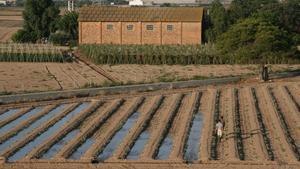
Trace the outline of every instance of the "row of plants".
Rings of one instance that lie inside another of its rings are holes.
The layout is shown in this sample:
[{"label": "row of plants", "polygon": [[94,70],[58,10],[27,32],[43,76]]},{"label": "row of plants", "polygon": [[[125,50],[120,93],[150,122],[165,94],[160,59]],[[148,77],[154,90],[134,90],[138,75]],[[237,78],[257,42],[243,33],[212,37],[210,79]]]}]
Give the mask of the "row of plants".
[{"label": "row of plants", "polygon": [[[198,112],[199,113],[200,104],[202,96],[202,93],[197,93],[194,105],[193,104],[192,115],[191,122],[189,123],[188,130],[187,129],[188,133],[185,138],[184,143],[183,155],[184,154],[186,154],[186,152],[188,145],[187,143],[191,132],[192,127],[194,122],[195,116]],[[188,159],[183,159],[186,160],[189,162]]]},{"label": "row of plants", "polygon": [[234,89],[235,107],[235,136],[236,144],[238,152],[239,158],[240,160],[244,160],[245,158],[243,142],[242,135],[241,125],[240,110],[239,94],[239,90],[238,89]]},{"label": "row of plants", "polygon": [[262,114],[259,105],[259,101],[256,92],[255,88],[251,88],[252,95],[254,100],[255,110],[256,114],[260,129],[267,152],[269,159],[270,160],[274,161],[275,158],[271,143],[270,139],[267,133],[267,130],[265,126]]},{"label": "row of plants", "polygon": [[272,99],[273,107],[274,105],[277,114],[279,118],[281,126],[282,127],[287,140],[298,161],[300,161],[300,151],[297,146],[297,144],[294,138],[293,138],[288,125],[286,121],[285,117],[279,104],[277,100],[271,87],[268,87],[268,90],[270,95]]},{"label": "row of plants", "polygon": [[114,132],[106,142],[97,153],[96,157],[97,159],[98,155],[102,153],[105,148],[110,142],[115,135],[121,130],[123,126],[126,122],[126,120],[140,108],[144,102],[145,101],[145,97],[142,97],[131,111],[129,115],[128,114],[127,118],[123,119],[121,123],[118,126],[118,130],[117,128]]},{"label": "row of plants", "polygon": [[7,52],[3,53],[0,53],[0,61],[3,62],[66,62],[71,60],[72,59],[68,57],[63,55],[62,53],[24,53],[18,52],[20,53],[14,53]]},{"label": "row of plants", "polygon": [[153,105],[151,109],[148,113],[149,115],[147,119],[146,119],[141,127],[141,129],[138,133],[135,138],[132,139],[132,140],[121,157],[118,158],[122,159],[126,159],[134,145],[142,133],[146,130],[147,130],[148,127],[155,114],[161,106],[163,103],[166,97],[164,96],[160,96],[159,100]]},{"label": "row of plants", "polygon": [[74,152],[88,139],[92,137],[97,130],[100,129],[100,128],[112,115],[116,113],[125,102],[125,101],[126,100],[122,99],[118,101],[115,107],[108,112],[105,116],[105,117],[100,120],[102,121],[100,121],[96,124],[92,130],[90,130],[88,134],[83,138],[82,137],[78,143],[77,141],[77,144],[73,147],[74,148],[70,150],[66,156],[66,158],[69,158],[72,154]]},{"label": "row of plants", "polygon": [[[100,45],[92,44],[85,44],[78,47],[80,51],[84,56],[92,61],[97,64],[147,64],[154,65],[167,64],[171,65],[178,64],[182,65],[195,64],[255,64],[263,62],[260,57],[256,58],[247,57],[241,56],[235,54],[227,55],[220,54],[213,45],[124,45],[104,44]],[[277,55],[269,55],[263,58],[265,63],[299,63],[298,59],[285,57],[282,53]]]},{"label": "row of plants", "polygon": [[295,105],[298,111],[299,113],[300,111],[300,106],[293,95],[292,94],[288,87],[286,86],[284,86],[285,89],[291,99]]},{"label": "row of plants", "polygon": [[176,101],[172,108],[171,114],[169,118],[165,127],[164,128],[161,136],[157,146],[152,156],[153,159],[157,159],[157,156],[159,152],[159,150],[163,142],[166,138],[170,131],[172,125],[176,116],[178,113],[184,97],[185,97],[185,94],[181,94],[176,100]]},{"label": "row of plants", "polygon": [[212,135],[211,146],[211,150],[210,159],[215,160],[217,160],[218,156],[218,150],[217,152],[218,147],[218,143],[219,143],[217,134],[216,129],[216,125],[220,117],[220,101],[221,93],[219,89],[216,93],[215,100],[214,112],[213,117],[213,128]]},{"label": "row of plants", "polygon": [[59,133],[59,135],[53,141],[48,144],[46,145],[48,146],[44,146],[35,154],[34,154],[33,158],[38,158],[42,157],[42,155],[48,151],[51,147],[57,143],[67,135],[68,133],[73,131],[79,128],[82,123],[89,117],[96,113],[96,110],[104,104],[104,102],[98,102],[96,105],[89,109],[89,111],[83,114],[80,118],[76,119],[77,120],[62,131],[64,132]]}]

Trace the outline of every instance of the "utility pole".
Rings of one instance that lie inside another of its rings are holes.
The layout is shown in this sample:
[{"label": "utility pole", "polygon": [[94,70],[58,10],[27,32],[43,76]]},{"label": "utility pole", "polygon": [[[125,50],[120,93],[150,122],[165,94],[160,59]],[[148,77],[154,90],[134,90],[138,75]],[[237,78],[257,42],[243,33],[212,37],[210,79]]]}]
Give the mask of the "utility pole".
[{"label": "utility pole", "polygon": [[74,1],[76,0],[68,0],[68,11],[71,11],[69,12],[74,11]]}]

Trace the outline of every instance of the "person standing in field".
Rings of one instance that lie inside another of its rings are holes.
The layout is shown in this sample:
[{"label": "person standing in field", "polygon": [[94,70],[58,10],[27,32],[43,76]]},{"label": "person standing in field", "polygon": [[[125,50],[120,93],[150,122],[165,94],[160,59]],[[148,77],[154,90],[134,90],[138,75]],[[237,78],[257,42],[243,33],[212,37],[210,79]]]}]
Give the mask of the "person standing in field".
[{"label": "person standing in field", "polygon": [[223,132],[223,124],[221,120],[222,119],[218,120],[218,123],[216,125],[216,129],[218,140],[219,142],[221,140]]}]

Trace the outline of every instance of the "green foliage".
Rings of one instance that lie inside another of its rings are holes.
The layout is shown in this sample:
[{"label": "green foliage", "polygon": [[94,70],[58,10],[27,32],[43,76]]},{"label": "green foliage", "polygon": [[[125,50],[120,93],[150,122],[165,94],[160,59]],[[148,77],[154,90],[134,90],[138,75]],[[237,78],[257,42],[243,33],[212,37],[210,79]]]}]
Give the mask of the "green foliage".
[{"label": "green foliage", "polygon": [[31,32],[21,29],[22,30],[18,30],[12,37],[12,41],[14,42],[21,43],[29,42],[33,43],[36,42],[37,38],[37,34],[35,32]]},{"label": "green foliage", "polygon": [[224,7],[220,2],[219,0],[214,0],[211,5],[210,9],[209,10],[209,18],[208,23],[209,27],[205,32],[206,37],[209,42],[214,42],[218,36],[227,30],[227,15],[226,11]]},{"label": "green foliage", "polygon": [[229,23],[232,24],[236,23],[239,19],[243,19],[249,17],[260,9],[266,5],[270,4],[274,4],[278,3],[278,0],[233,0],[231,4],[228,12],[229,18]]},{"label": "green foliage", "polygon": [[[54,4],[52,0],[26,0],[25,4],[25,8],[23,13],[24,23],[23,31],[18,32],[16,36],[12,39],[16,42],[33,42],[37,40],[39,40],[44,37],[49,37],[49,36],[51,32],[55,32],[56,28],[55,25],[59,17],[59,10]],[[30,37],[25,34],[29,33]]]},{"label": "green foliage", "polygon": [[280,28],[262,20],[252,17],[243,20],[233,26],[217,40],[216,46],[223,54],[229,57],[233,57],[237,58],[242,62],[262,62],[282,63],[286,62],[288,63],[296,60],[297,59],[295,55],[296,50],[292,50],[291,40],[286,31]]},{"label": "green foliage", "polygon": [[53,44],[58,45],[66,45],[68,43],[70,36],[64,32],[55,32],[57,33],[52,33],[49,38],[49,39]]},{"label": "green foliage", "polygon": [[58,27],[60,31],[64,31],[67,35],[68,34],[71,40],[77,40],[78,38],[78,15],[80,15],[76,12],[68,12],[59,20],[58,25]]},{"label": "green foliage", "polygon": [[58,53],[54,54],[50,53],[21,53],[23,52],[16,53],[12,53],[8,52],[6,53],[0,53],[0,61],[3,62],[63,62],[65,61],[63,56],[62,55]]},{"label": "green foliage", "polygon": [[213,46],[205,45],[207,46],[199,45],[80,45],[79,48],[80,52],[84,54],[88,58],[97,64],[150,64],[154,65],[167,64],[173,65],[174,64],[180,64],[184,65],[191,64],[220,64],[229,62],[219,56]]}]

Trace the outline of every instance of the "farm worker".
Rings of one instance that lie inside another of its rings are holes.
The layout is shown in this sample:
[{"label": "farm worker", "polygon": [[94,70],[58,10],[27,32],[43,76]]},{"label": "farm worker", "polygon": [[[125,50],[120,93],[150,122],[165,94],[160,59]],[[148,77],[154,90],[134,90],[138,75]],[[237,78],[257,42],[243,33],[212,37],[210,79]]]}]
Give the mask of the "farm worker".
[{"label": "farm worker", "polygon": [[218,138],[219,141],[222,137],[222,135],[223,125],[221,121],[221,118],[216,125],[216,129]]}]

